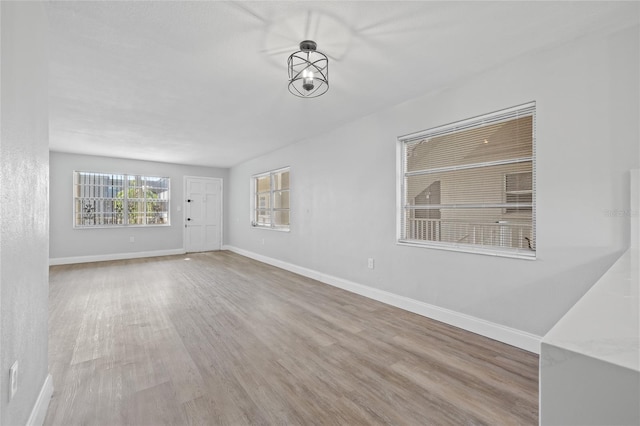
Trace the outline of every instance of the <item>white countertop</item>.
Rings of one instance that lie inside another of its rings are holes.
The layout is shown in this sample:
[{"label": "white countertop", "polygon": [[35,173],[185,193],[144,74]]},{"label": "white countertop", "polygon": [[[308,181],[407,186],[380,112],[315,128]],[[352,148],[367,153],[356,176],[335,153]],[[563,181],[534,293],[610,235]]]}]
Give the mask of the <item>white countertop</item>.
[{"label": "white countertop", "polygon": [[640,281],[639,277],[640,249],[629,249],[618,260],[601,278],[565,315],[543,338],[542,342],[640,372]]}]

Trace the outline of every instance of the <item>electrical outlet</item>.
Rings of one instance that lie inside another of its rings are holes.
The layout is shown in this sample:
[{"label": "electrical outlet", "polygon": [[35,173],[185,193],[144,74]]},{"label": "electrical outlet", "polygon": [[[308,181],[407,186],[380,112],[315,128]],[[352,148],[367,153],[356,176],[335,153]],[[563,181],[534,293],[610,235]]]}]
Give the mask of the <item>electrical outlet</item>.
[{"label": "electrical outlet", "polygon": [[9,380],[10,378],[10,400],[13,398],[17,391],[18,387],[18,361],[16,360],[10,369]]},{"label": "electrical outlet", "polygon": [[135,241],[135,240],[134,236],[130,236],[129,241],[131,242],[129,243],[134,243]]},{"label": "electrical outlet", "polygon": [[368,258],[367,265],[368,268],[370,269],[374,269],[374,258]]}]

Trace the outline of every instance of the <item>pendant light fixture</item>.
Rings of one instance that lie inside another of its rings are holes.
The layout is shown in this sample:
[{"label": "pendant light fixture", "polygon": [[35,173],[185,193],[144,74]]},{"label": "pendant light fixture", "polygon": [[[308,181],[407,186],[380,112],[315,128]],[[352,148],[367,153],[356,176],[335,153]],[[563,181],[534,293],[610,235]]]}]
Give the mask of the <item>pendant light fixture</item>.
[{"label": "pendant light fixture", "polygon": [[306,40],[299,44],[300,50],[290,55],[288,59],[288,69],[289,79],[288,90],[295,96],[306,98],[318,97],[327,92],[329,87],[328,74],[328,60],[327,56],[316,50],[317,45],[314,41]]}]

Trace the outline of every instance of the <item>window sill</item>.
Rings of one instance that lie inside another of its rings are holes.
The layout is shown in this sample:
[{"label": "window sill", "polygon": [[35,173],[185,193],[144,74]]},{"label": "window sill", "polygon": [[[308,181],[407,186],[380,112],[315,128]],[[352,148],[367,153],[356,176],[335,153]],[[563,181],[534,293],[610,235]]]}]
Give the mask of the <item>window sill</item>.
[{"label": "window sill", "polygon": [[257,229],[273,231],[282,232],[290,232],[290,228],[275,228],[263,226],[255,225],[251,225],[249,226],[253,229]]},{"label": "window sill", "polygon": [[79,230],[102,229],[108,229],[139,228],[151,228],[166,227],[170,227],[172,224],[150,224],[148,225],[106,225],[84,226],[73,226],[73,229]]},{"label": "window sill", "polygon": [[442,244],[414,242],[409,240],[397,240],[397,245],[432,249],[465,253],[485,255],[489,256],[511,258],[527,260],[536,260],[536,253],[532,251],[516,250],[502,250],[498,247],[494,248],[482,248],[473,246],[461,245],[446,245]]}]

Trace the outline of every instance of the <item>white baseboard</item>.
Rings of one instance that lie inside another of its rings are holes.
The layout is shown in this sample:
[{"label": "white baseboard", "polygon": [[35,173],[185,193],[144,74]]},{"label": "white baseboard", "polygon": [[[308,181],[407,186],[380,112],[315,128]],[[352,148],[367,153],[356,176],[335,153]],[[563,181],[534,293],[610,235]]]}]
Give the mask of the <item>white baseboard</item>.
[{"label": "white baseboard", "polygon": [[54,390],[53,385],[52,376],[48,374],[44,382],[30,415],[26,425],[29,426],[41,426],[44,422],[51,398]]},{"label": "white baseboard", "polygon": [[225,245],[221,248],[304,276],[405,310],[499,341],[534,353],[539,354],[541,337],[533,334],[458,312],[360,284],[324,273],[292,264],[232,246]]},{"label": "white baseboard", "polygon": [[50,265],[58,265],[82,263],[118,260],[139,258],[164,256],[185,254],[187,252],[183,249],[171,249],[169,250],[161,250],[140,252],[124,253],[111,254],[101,255],[83,256],[59,258],[52,258],[48,261]]}]

